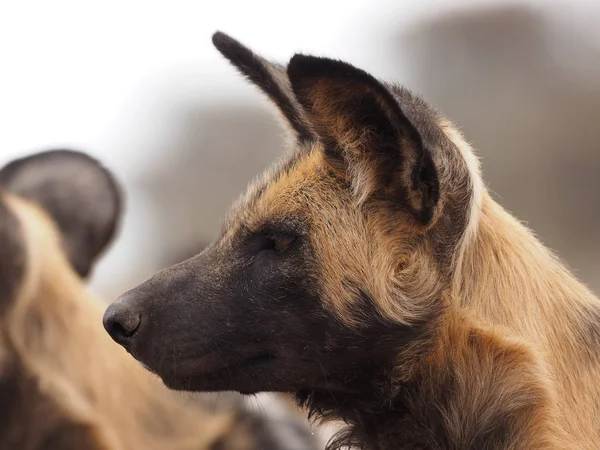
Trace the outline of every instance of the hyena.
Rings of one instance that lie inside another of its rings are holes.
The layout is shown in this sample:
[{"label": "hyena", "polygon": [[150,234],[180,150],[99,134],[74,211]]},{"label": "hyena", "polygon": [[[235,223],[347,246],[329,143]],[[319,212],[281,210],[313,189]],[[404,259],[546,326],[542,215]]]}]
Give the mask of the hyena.
[{"label": "hyena", "polygon": [[0,170],[0,448],[8,450],[160,450],[254,450],[275,449],[303,450],[317,447],[304,420],[283,417],[276,430],[269,420],[238,406],[229,411],[214,411],[211,405],[165,389],[160,379],[146,370],[110,339],[102,327],[103,304],[86,292],[85,281],[93,267],[94,262],[112,238],[120,219],[121,205],[120,191],[113,177],[99,163],[82,153],[70,151],[48,151],[12,162]]},{"label": "hyena", "polygon": [[334,449],[353,445],[366,449],[600,449],[600,303],[532,233],[494,201],[482,181],[478,160],[469,144],[449,121],[405,88],[383,82],[346,62],[296,53],[286,66],[271,63],[221,32],[212,39],[218,50],[275,104],[292,134],[293,149],[251,186],[232,209],[216,241],[199,255],[160,272],[121,297],[105,312],[104,325],[113,338],[158,374],[170,388],[200,391],[289,391],[318,418],[343,420],[348,426],[330,445]]}]

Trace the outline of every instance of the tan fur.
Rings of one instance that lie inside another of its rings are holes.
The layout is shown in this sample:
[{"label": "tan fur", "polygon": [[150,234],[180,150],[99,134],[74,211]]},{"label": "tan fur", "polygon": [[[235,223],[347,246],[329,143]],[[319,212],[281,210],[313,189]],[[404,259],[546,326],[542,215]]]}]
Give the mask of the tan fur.
[{"label": "tan fur", "polygon": [[[523,432],[532,443],[517,448],[549,448],[559,442],[554,448],[567,448],[560,435],[565,432],[574,448],[597,448],[600,443],[600,397],[598,385],[600,378],[600,350],[591,347],[596,337],[587,335],[600,325],[600,314],[589,317],[590,311],[600,311],[599,300],[575,279],[532,234],[491,199],[480,178],[478,163],[470,147],[447,121],[441,119],[438,125],[454,148],[454,157],[463,159],[462,172],[470,182],[454,194],[465,203],[466,216],[465,227],[452,256],[452,273],[448,276],[442,273],[424,233],[397,217],[390,218],[383,207],[371,204],[352,209],[345,206],[354,201],[342,188],[332,191],[339,179],[328,178],[327,172],[335,169],[325,161],[322,150],[317,147],[297,155],[292,169],[279,173],[275,181],[266,176],[266,191],[253,204],[253,208],[234,211],[236,223],[253,228],[278,215],[302,216],[311,224],[310,238],[315,250],[328,308],[350,326],[360,326],[360,309],[355,303],[358,294],[349,287],[360,285],[376,303],[381,315],[399,323],[416,323],[432,310],[442,291],[453,295],[444,318],[459,310],[469,314],[477,329],[502,327],[481,339],[481,346],[487,349],[480,361],[477,354],[445,354],[463,338],[449,330],[439,336],[435,347],[444,350],[427,359],[429,365],[438,366],[450,358],[469,382],[481,382],[481,389],[508,389],[489,409],[511,410],[523,398],[539,395],[540,401],[516,411],[523,423]],[[450,171],[445,182],[450,186],[458,179]],[[478,386],[469,385],[465,390],[465,398]],[[506,377],[491,376],[498,370]],[[460,420],[448,413],[448,420]],[[419,364],[417,368],[422,371],[427,366]],[[227,231],[235,234],[234,226]]]},{"label": "tan fur", "polygon": [[[418,397],[412,401],[434,404],[440,412],[441,421],[448,431],[447,448],[477,448],[476,434],[485,430],[491,434],[497,432],[501,441],[503,432],[510,430],[510,444],[500,447],[514,449],[578,449],[563,431],[556,399],[545,366],[533,348],[519,340],[508,337],[503,329],[480,326],[466,311],[456,310],[445,315],[434,339],[434,348],[426,352],[423,360],[413,362],[410,375],[398,373],[398,379],[408,380],[418,378],[421,386]],[[399,367],[406,367],[406,361],[401,361]],[[403,356],[410,359],[410,352],[405,352]],[[444,387],[446,392],[440,392],[440,387]],[[438,401],[445,396],[446,402]]]},{"label": "tan fur", "polygon": [[58,408],[69,423],[80,424],[72,433],[60,429],[56,434],[58,449],[69,439],[95,440],[96,448],[105,450],[148,449],[166,449],[197,450],[210,448],[216,441],[222,441],[221,448],[242,449],[253,448],[251,430],[232,413],[211,413],[191,404],[188,397],[168,391],[156,377],[145,370],[106,334],[101,325],[103,307],[101,303],[89,297],[81,281],[71,268],[61,249],[55,227],[42,210],[18,198],[6,195],[5,199],[20,221],[26,238],[28,253],[28,266],[26,277],[14,306],[2,320],[2,327],[6,332],[4,345],[10,344],[27,373],[32,377],[49,404],[56,404],[55,410],[46,416],[49,421]]},{"label": "tan fur", "polygon": [[[419,318],[431,299],[430,295],[423,295],[428,289],[433,296],[437,287],[434,278],[419,283],[420,303],[416,304],[408,300],[399,302],[396,297],[401,286],[403,290],[410,289],[412,272],[427,273],[432,262],[423,258],[406,261],[405,268],[410,274],[402,270],[394,256],[398,253],[390,251],[390,246],[411,244],[396,237],[404,224],[407,235],[415,229],[401,222],[387,223],[387,218],[374,208],[369,223],[364,223],[360,209],[349,209],[344,206],[346,201],[353,201],[342,189],[333,193],[323,184],[337,182],[327,176],[325,171],[329,169],[321,150],[318,146],[297,159],[293,170],[280,174],[276,183],[269,184],[249,215],[242,210],[235,210],[236,223],[228,228],[228,236],[234,235],[237,229],[235,224],[254,230],[278,215],[305,217],[315,230],[310,235],[322,266],[322,277],[327,280],[325,297],[331,301],[330,308],[338,312],[341,318],[352,326],[360,323],[352,313],[356,311],[353,301],[356,293],[348,291],[348,284],[359,283],[367,288],[370,295],[378,300],[378,305],[386,316],[408,323]],[[369,233],[374,229],[381,233],[375,240]],[[344,223],[344,233],[340,232],[338,223]]]},{"label": "tan fur", "polygon": [[[176,289],[188,314],[203,311],[198,292],[209,291],[208,299],[230,301],[229,292],[243,286],[233,297],[237,302],[249,297],[255,323],[278,320],[277,310],[265,312],[268,304],[294,314],[294,333],[274,327],[273,339],[290,352],[270,361],[257,381],[237,372],[222,384],[200,376],[197,386],[224,386],[247,391],[288,388],[296,391],[297,400],[319,418],[344,420],[349,427],[331,443],[330,449],[356,447],[375,450],[426,448],[439,449],[600,449],[600,300],[575,279],[535,237],[491,198],[482,180],[476,155],[457,129],[423,101],[401,87],[383,83],[342,61],[296,54],[287,65],[288,81],[263,70],[267,62],[221,32],[212,37],[218,49],[271,98],[300,137],[293,152],[256,181],[235,206],[217,243],[196,258],[159,273],[152,282],[133,290],[135,296],[119,300],[132,311],[155,306],[147,289],[170,285],[164,281],[175,275],[187,280]],[[283,235],[292,234],[295,246],[281,252],[268,246],[251,246],[261,238],[276,242],[283,223]],[[251,336],[235,313],[223,315]],[[272,291],[256,289],[263,279]],[[257,254],[271,255],[262,266]],[[206,319],[212,326],[221,316]],[[155,361],[140,352],[142,360]],[[287,302],[297,302],[287,311]],[[195,336],[193,330],[180,333]]]},{"label": "tan fur", "polygon": [[577,281],[547,249],[540,244],[526,228],[507,213],[485,193],[477,236],[465,249],[457,293],[461,301],[461,306],[470,310],[483,322],[505,327],[509,334],[531,344],[546,366],[547,379],[555,392],[561,416],[560,421],[579,448],[597,448],[600,444],[600,390],[598,384],[600,377],[600,349],[596,340],[600,302],[587,288]]}]

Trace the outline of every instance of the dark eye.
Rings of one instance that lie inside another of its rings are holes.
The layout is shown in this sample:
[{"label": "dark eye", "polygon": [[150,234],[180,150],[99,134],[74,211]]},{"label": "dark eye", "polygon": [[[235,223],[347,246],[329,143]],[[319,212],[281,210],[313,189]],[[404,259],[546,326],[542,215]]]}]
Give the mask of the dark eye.
[{"label": "dark eye", "polygon": [[286,250],[289,246],[295,242],[296,238],[292,236],[280,236],[282,237],[278,237],[272,238],[273,246],[273,250],[280,252]]},{"label": "dark eye", "polygon": [[296,237],[292,235],[275,235],[266,237],[262,240],[260,246],[259,251],[269,251],[282,252],[289,248],[296,240]]}]

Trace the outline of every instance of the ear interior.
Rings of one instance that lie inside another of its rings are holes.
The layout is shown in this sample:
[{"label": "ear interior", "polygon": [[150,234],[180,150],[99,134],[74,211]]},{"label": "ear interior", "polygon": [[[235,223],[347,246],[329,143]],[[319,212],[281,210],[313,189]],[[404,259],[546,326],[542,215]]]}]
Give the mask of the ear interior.
[{"label": "ear interior", "polygon": [[288,77],[285,68],[279,64],[268,61],[223,32],[216,32],[212,39],[214,45],[220,53],[232,63],[239,71],[243,75],[269,97],[273,104],[275,104],[300,141],[309,141],[314,139],[309,127],[303,118],[301,110],[291,90]]},{"label": "ear interior", "polygon": [[293,91],[309,122],[325,146],[326,153],[333,159],[340,159],[345,163],[360,202],[378,194],[395,203],[403,203],[421,223],[428,224],[432,219],[439,197],[439,185],[435,166],[430,153],[424,146],[420,134],[403,112],[398,102],[387,88],[371,75],[346,63],[337,60],[295,54],[288,67],[288,74]]},{"label": "ear interior", "polygon": [[55,222],[61,234],[66,253],[74,269],[83,277],[88,276],[96,259],[106,247],[114,236],[120,218],[122,200],[120,191],[114,178],[99,162],[84,153],[68,150],[53,150],[35,154],[12,162],[0,170],[0,186],[12,193],[39,204]]}]

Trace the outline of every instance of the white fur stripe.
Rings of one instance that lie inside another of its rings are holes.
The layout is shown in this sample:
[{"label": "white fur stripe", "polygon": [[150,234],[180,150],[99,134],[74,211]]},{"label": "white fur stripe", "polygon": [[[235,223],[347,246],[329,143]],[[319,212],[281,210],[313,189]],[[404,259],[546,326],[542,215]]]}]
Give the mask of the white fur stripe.
[{"label": "white fur stripe", "polygon": [[477,233],[481,212],[484,187],[481,174],[480,163],[474,151],[458,129],[448,121],[444,120],[441,127],[447,137],[457,148],[464,160],[470,181],[470,201],[467,222],[459,245],[457,249],[455,272],[458,276],[461,272],[463,257],[467,247],[474,239]]}]

